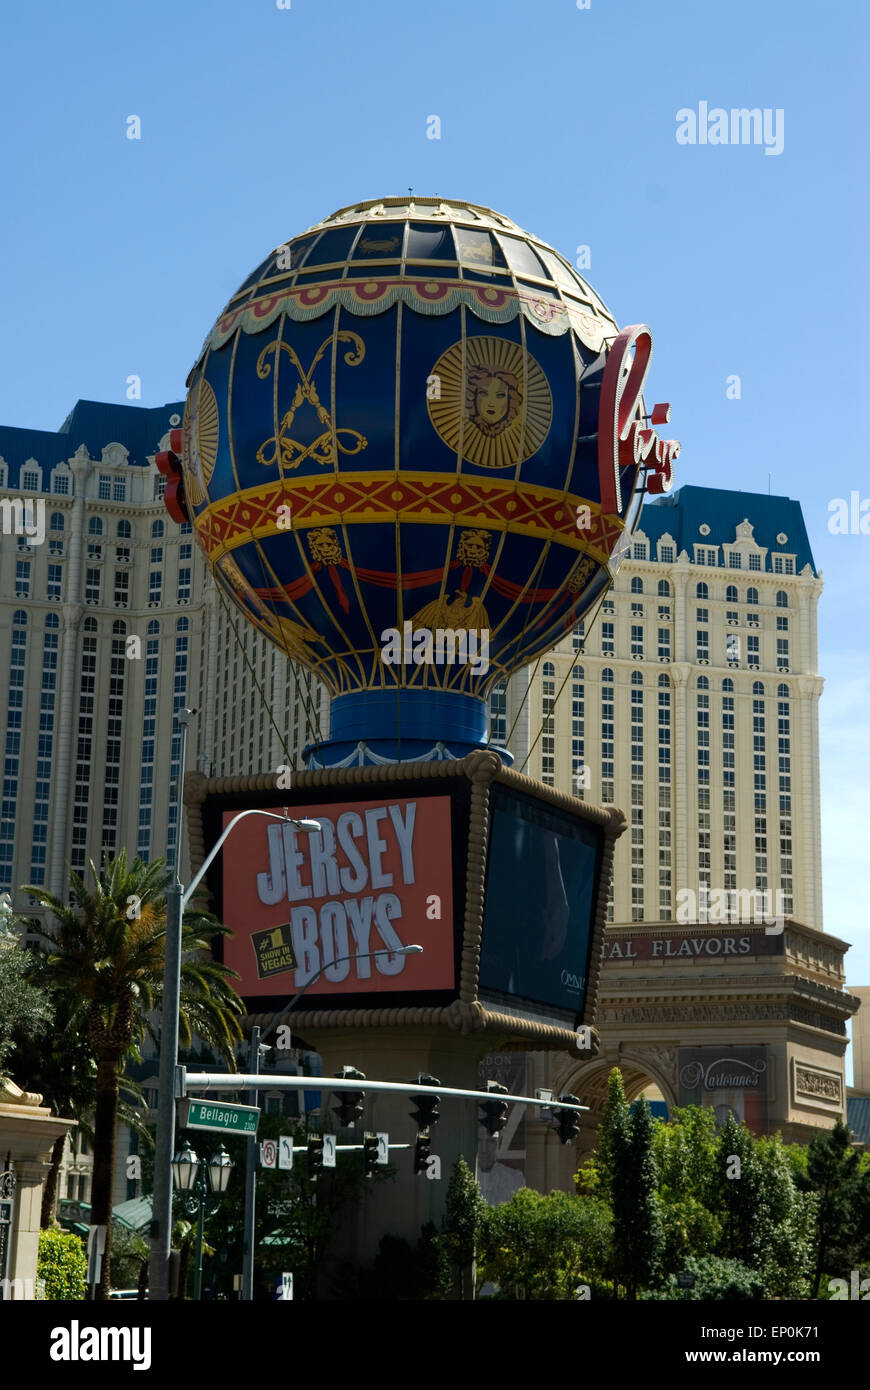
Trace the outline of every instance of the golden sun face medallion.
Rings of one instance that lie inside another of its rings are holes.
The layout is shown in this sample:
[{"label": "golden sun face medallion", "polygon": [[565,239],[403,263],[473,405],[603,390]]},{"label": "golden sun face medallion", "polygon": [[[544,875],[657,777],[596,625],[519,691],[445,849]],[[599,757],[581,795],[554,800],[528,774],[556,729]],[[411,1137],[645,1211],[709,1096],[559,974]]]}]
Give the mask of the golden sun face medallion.
[{"label": "golden sun face medallion", "polygon": [[552,397],[546,375],[532,355],[518,344],[492,337],[471,337],[454,344],[443,353],[433,367],[429,380],[434,389],[427,390],[427,404],[432,425],[444,443],[468,462],[487,468],[501,469],[519,465],[538,451],[547,437],[552,420]]}]

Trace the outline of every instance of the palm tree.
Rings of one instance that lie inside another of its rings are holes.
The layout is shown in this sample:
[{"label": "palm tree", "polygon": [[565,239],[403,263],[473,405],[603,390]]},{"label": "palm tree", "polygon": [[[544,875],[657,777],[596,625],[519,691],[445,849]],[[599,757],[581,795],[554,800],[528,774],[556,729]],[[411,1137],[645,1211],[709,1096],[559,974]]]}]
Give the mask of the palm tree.
[{"label": "palm tree", "polygon": [[[90,890],[77,872],[69,868],[70,904],[34,885],[21,888],[48,908],[59,924],[55,931],[43,930],[48,943],[39,973],[55,991],[73,1003],[72,1023],[85,1033],[96,1064],[94,1119],[94,1169],[92,1191],[92,1221],[106,1227],[106,1245],[96,1298],[107,1298],[110,1276],[112,1199],[120,1082],[125,1060],[148,1033],[155,1036],[148,1017],[159,1005],[162,994],[166,928],[166,890],[172,878],[162,859],[145,865],[137,856],[129,867],[125,849],[114,858],[106,858],[101,872],[89,861],[94,887]],[[185,912],[182,923],[182,979],[179,1031],[181,1046],[190,1046],[194,1033],[235,1066],[234,1046],[243,1037],[238,1018],[245,1007],[229,981],[237,975],[211,958],[210,941],[230,931],[208,912]]]}]

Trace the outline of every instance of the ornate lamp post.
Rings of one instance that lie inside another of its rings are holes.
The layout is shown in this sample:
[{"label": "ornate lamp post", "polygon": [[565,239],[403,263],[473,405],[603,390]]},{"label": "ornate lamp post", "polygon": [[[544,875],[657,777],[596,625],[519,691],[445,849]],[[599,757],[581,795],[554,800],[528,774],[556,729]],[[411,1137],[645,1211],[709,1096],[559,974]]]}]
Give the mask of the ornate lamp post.
[{"label": "ornate lamp post", "polygon": [[195,1301],[201,1300],[204,1226],[204,1219],[208,1205],[208,1215],[214,1215],[220,1204],[220,1198],[226,1191],[233,1166],[232,1160],[222,1144],[209,1162],[199,1159],[187,1140],[183,1147],[176,1155],[172,1162],[173,1175],[176,1187],[181,1194],[185,1209],[189,1215],[197,1215],[197,1235],[194,1297]]}]

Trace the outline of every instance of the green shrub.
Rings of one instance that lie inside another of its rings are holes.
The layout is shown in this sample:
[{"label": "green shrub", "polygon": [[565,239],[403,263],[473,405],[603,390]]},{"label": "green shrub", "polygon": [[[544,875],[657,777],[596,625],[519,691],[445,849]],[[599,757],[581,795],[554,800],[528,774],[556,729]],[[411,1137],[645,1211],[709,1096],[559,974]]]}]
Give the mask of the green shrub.
[{"label": "green shrub", "polygon": [[675,1275],[670,1275],[661,1289],[640,1294],[641,1298],[652,1300],[761,1300],[764,1296],[764,1281],[763,1276],[735,1259],[705,1256],[686,1258],[683,1271],[696,1275],[694,1288],[680,1288]]},{"label": "green shrub", "polygon": [[40,1231],[37,1270],[37,1279],[44,1281],[45,1300],[82,1301],[87,1293],[87,1258],[81,1237],[55,1228]]}]

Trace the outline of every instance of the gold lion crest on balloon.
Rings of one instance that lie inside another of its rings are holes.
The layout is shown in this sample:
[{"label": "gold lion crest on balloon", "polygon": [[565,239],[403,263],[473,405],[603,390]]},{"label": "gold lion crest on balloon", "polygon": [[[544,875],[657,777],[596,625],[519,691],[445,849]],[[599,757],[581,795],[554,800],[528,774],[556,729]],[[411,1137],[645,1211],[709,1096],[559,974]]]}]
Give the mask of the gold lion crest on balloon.
[{"label": "gold lion crest on balloon", "polygon": [[444,352],[433,367],[427,390],[427,402],[431,423],[443,442],[462,459],[486,468],[501,469],[519,465],[541,448],[550,430],[553,410],[551,392],[544,372],[532,355],[518,344],[495,337],[471,337],[454,344]]}]

